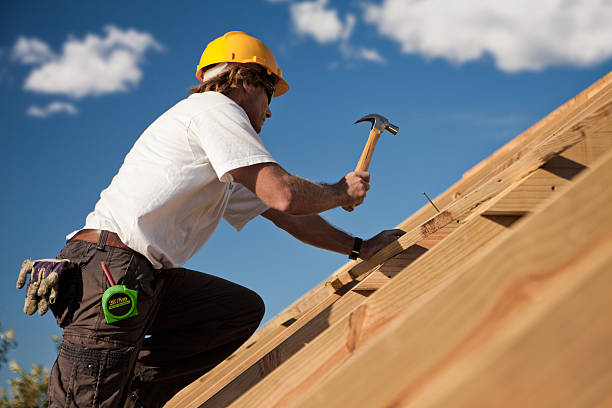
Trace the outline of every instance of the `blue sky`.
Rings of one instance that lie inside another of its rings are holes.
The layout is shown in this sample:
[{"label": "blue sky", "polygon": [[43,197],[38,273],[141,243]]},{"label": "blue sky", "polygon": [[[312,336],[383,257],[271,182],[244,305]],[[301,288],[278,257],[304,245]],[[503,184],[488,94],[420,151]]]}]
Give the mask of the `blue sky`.
[{"label": "blue sky", "polygon": [[[337,208],[322,215],[343,230],[366,238],[400,223],[426,203],[423,191],[433,198],[459,179],[464,172],[612,69],[612,6],[604,1],[541,1],[534,10],[529,1],[501,2],[423,0],[275,1],[255,0],[227,2],[61,1],[3,2],[0,6],[0,111],[3,183],[1,253],[3,264],[0,307],[2,327],[15,329],[19,347],[8,355],[28,369],[36,362],[50,367],[56,354],[51,336],[60,333],[50,315],[27,317],[22,313],[24,292],[13,289],[22,259],[54,257],[63,245],[65,235],[79,228],[138,136],[157,116],[186,96],[189,87],[196,84],[195,68],[206,43],[230,30],[242,30],[264,41],[273,51],[292,90],[271,103],[272,116],[260,134],[269,150],[288,171],[316,181],[335,182],[355,166],[370,130],[366,124],[351,124],[361,116],[373,112],[386,116],[401,129],[398,135],[383,134],[371,164],[372,187],[364,204],[351,214]],[[305,246],[263,219],[255,220],[239,234],[224,223],[205,247],[185,266],[221,276],[256,290],[267,304],[266,321],[343,265],[347,257]],[[5,367],[0,370],[0,385],[6,385],[11,375]]]}]

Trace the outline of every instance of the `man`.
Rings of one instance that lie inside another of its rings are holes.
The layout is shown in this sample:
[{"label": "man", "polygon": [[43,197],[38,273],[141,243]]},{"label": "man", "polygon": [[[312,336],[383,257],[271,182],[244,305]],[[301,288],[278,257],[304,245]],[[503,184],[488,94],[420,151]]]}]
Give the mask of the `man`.
[{"label": "man", "polygon": [[[167,111],[145,130],[126,157],[124,163],[87,218],[83,229],[72,234],[58,258],[69,260],[79,266],[62,274],[56,302],[51,308],[64,331],[62,344],[51,374],[49,393],[50,407],[94,406],[119,407],[127,400],[134,406],[160,407],[178,391],[222,361],[241,345],[257,328],[265,311],[260,297],[250,290],[217,277],[180,267],[208,241],[222,217],[239,231],[249,220],[261,215],[304,242],[322,248],[367,259],[402,234],[399,230],[384,231],[364,243],[332,226],[316,214],[340,206],[356,206],[362,203],[369,188],[368,172],[349,173],[336,184],[315,183],[287,173],[267,151],[258,135],[266,119],[271,117],[270,100],[288,91],[289,87],[270,50],[258,40],[242,32],[230,32],[208,44],[195,74],[202,84],[192,90],[192,94]],[[114,283],[137,292],[137,315],[109,322],[101,306],[103,293]]]}]

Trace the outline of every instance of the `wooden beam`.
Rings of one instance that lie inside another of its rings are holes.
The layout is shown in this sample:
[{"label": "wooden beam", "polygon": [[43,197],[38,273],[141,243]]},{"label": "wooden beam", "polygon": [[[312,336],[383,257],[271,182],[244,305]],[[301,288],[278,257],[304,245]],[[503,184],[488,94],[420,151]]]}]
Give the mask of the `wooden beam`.
[{"label": "wooden beam", "polygon": [[[416,307],[442,283],[453,276],[453,271],[469,259],[473,252],[490,242],[493,238],[507,230],[507,226],[483,217],[478,217],[471,222],[461,226],[447,238],[408,266],[387,285],[375,292],[350,313],[320,335],[281,366],[267,376],[235,402],[232,407],[256,406],[261,407],[273,407],[288,406],[292,401],[327,374],[346,360],[374,334],[391,322],[399,313],[412,307]],[[512,224],[508,216],[507,225]]]},{"label": "wooden beam", "polygon": [[568,177],[572,177],[585,167],[581,165],[576,167],[576,171],[570,175],[563,177],[555,173],[539,168],[533,175],[526,179],[516,188],[493,206],[488,209],[485,214],[489,215],[502,214],[524,214],[528,212],[533,212],[542,201],[547,198],[553,199],[570,183]]},{"label": "wooden beam", "polygon": [[[369,276],[352,289],[361,293],[365,290],[372,289],[378,289],[400,270],[404,269],[419,256],[425,252],[425,247],[418,247],[423,250],[415,252],[415,246],[411,247],[406,251],[390,260],[379,268],[376,274]],[[475,226],[473,230],[475,234],[481,233],[480,226],[481,223],[496,224],[506,227],[512,224],[518,218],[506,215],[504,216],[488,216],[484,219],[476,218]],[[426,240],[421,241],[418,243],[431,248],[457,228],[458,224],[453,223],[428,236]],[[228,385],[220,394],[225,395],[231,395],[233,399],[248,389],[244,387],[247,383],[243,381],[239,387],[234,383]],[[351,315],[347,315],[330,334],[320,335],[324,339],[333,336],[347,327]],[[269,372],[263,373],[259,370],[252,373],[245,373],[244,375],[251,378],[247,385],[253,386]],[[292,370],[292,365],[282,366],[278,374],[284,381],[291,375],[287,372]],[[487,241],[482,241],[472,238],[467,238],[464,234],[456,239],[473,241],[474,245],[481,245]],[[215,396],[215,400],[219,400],[226,404],[232,401],[231,399]],[[316,357],[311,356],[307,357],[310,360],[313,367],[321,367],[314,363]],[[323,360],[322,365],[329,370],[331,366],[327,360]],[[342,361],[338,354],[334,354],[333,360],[339,363]],[[218,406],[224,405],[220,403],[210,404],[208,403],[204,405],[209,407]],[[326,355],[316,351],[316,356],[324,359]],[[269,405],[272,401],[260,401],[257,404]],[[320,368],[316,368],[317,374],[321,374],[325,371]],[[399,309],[401,309],[402,302],[394,304]],[[347,335],[339,335],[341,345],[343,339]],[[329,344],[325,340],[321,340],[326,346],[330,350]],[[537,199],[542,200],[548,197],[540,195]],[[284,389],[287,384],[283,384],[283,387],[276,391],[281,393],[280,389]],[[448,242],[451,247],[454,245],[453,240]],[[455,260],[461,260],[461,257],[455,255]],[[274,395],[266,391],[264,394],[269,396]],[[486,233],[486,228],[483,236],[490,238]],[[261,386],[266,387],[267,382],[263,382]],[[343,357],[347,357],[351,353],[345,353]],[[527,179],[535,177],[532,173]],[[438,265],[444,264],[439,260]],[[312,344],[316,344],[319,340],[318,339]],[[380,328],[380,323],[375,327]],[[502,228],[496,231],[497,232],[503,230]],[[498,201],[504,198],[497,198]],[[359,305],[359,303],[354,303],[354,305]],[[293,391],[292,395],[297,394]],[[446,256],[454,256],[450,254]],[[302,367],[302,363],[298,363]]]},{"label": "wooden beam", "polygon": [[521,158],[501,173],[467,195],[449,205],[445,210],[417,228],[407,233],[395,242],[380,251],[372,259],[359,263],[351,269],[337,274],[330,283],[334,288],[338,289],[375,268],[387,260],[451,222],[459,222],[470,215],[479,207],[513,184],[532,172],[556,155],[585,139],[586,135],[609,123],[612,111],[612,90],[608,96],[601,104],[589,108],[584,117],[579,123],[568,125],[539,144],[524,149]]},{"label": "wooden beam", "polygon": [[[600,98],[607,93],[612,83],[612,72],[610,72],[577,95],[566,102],[518,136],[503,146],[491,155],[466,172],[461,179],[433,200],[439,208],[445,207],[454,201],[470,192],[485,181],[495,176],[517,160],[517,153],[527,144],[537,140],[541,140],[568,123],[575,122],[578,115],[593,104],[599,102]],[[400,229],[409,230],[417,227],[433,217],[436,213],[429,203],[424,203],[423,207],[399,225]]]},{"label": "wooden beam", "polygon": [[[521,150],[525,142],[543,138],[571,123],[575,123],[584,110],[597,104],[611,88],[612,74],[609,74],[548,116],[491,156],[485,164],[465,175],[461,180],[435,200],[439,206],[444,206],[473,189],[483,180],[509,166],[525,153]],[[334,299],[331,303],[339,299],[329,284],[332,279],[328,279],[298,300],[278,316],[270,321],[227,361],[222,363],[195,383],[196,387],[178,395],[180,403],[175,405],[170,403],[166,406],[186,407],[185,402],[197,392],[196,388],[202,386],[213,378],[219,378],[219,372],[227,373],[236,369],[238,364],[274,350],[273,345],[282,342],[309,322],[309,320],[330,305],[330,297]],[[430,203],[401,225],[416,226],[422,224],[433,215]],[[338,270],[333,276],[353,268],[357,263],[352,261]]]},{"label": "wooden beam", "polygon": [[[312,339],[318,335],[329,326],[358,307],[363,301],[363,297],[351,296],[346,296],[336,305],[332,306],[339,298],[324,304],[324,306],[311,309],[311,313],[307,313],[308,319],[302,319],[292,324],[293,329],[284,331],[278,334],[266,344],[261,343],[235,361],[226,362],[225,365],[204,376],[197,384],[181,394],[183,399],[193,399],[196,394],[196,400],[204,406],[211,407],[226,406],[241,394],[246,391],[288,359]],[[430,234],[427,240],[420,241],[424,245],[430,247],[454,229],[456,224]],[[335,312],[334,316],[329,315],[326,311]],[[176,400],[180,402],[180,394]],[[321,321],[326,321],[322,326]],[[391,262],[389,268],[393,267]]]},{"label": "wooden beam", "polygon": [[[484,180],[494,176],[517,160],[517,154],[525,144],[545,137],[568,123],[575,122],[580,113],[600,100],[612,86],[612,71],[576,96],[569,100],[514,139],[499,149],[469,171],[456,183],[439,196],[434,199],[438,206],[445,207],[453,201],[470,192]],[[349,261],[322,283],[307,293],[266,324],[260,330],[262,334],[270,330],[275,330],[279,325],[297,320],[298,316],[326,299],[332,289],[330,285],[334,276],[345,272],[353,268],[359,262]],[[408,231],[423,224],[437,214],[428,202],[420,210],[400,224],[398,228]],[[253,344],[261,335],[257,332],[248,344]],[[612,133],[610,125],[607,130]]]},{"label": "wooden beam", "polygon": [[[612,71],[569,100],[514,139],[499,149],[486,159],[464,174],[461,179],[434,200],[439,207],[445,207],[455,200],[465,195],[482,183],[482,181],[493,177],[517,160],[517,152],[528,143],[545,137],[568,123],[575,122],[578,115],[592,105],[600,101],[612,86]],[[295,321],[300,313],[326,299],[334,277],[353,268],[359,262],[351,261],[341,267],[328,278],[312,290],[300,298],[281,313],[280,319],[273,319],[260,329],[263,332],[274,329],[284,322]],[[398,228],[409,231],[431,219],[436,213],[428,202],[421,209],[398,225]],[[258,337],[257,333],[254,337]]]},{"label": "wooden beam", "polygon": [[561,155],[554,157],[542,166],[518,187],[486,211],[487,214],[519,214],[526,211],[530,212],[535,210],[542,203],[542,198],[550,196],[551,200],[566,187],[572,179],[588,166],[612,148],[612,132],[608,130],[612,125],[612,120],[609,120],[610,124],[606,124],[586,137],[584,142],[576,144]]},{"label": "wooden beam", "polygon": [[[371,302],[376,302],[377,298],[369,299],[335,325],[322,334],[304,349],[271,374],[236,402],[238,407],[244,404],[248,406],[284,406],[306,390],[323,376],[347,359],[354,350],[344,347],[349,338],[356,338],[350,331],[351,326],[350,320],[362,315],[362,310],[371,310]],[[440,244],[442,248],[449,247],[457,250],[455,240],[472,242],[475,246],[471,251],[463,247],[462,255],[450,250],[443,257],[462,260],[461,255],[467,257],[486,241],[478,241],[483,237],[490,238],[485,229],[484,234],[480,229],[481,224],[497,224],[506,227],[513,224],[517,218],[507,215],[489,215],[465,220],[466,225],[473,224],[468,233],[452,236]],[[389,322],[406,307],[404,303],[411,298],[393,298],[396,309],[393,313],[388,315],[375,313],[379,320],[370,327],[366,324],[360,325],[360,344],[364,343],[366,338]],[[452,265],[445,264],[441,255],[434,251],[424,258],[435,260],[426,266],[430,270],[439,269],[450,276],[454,273]],[[408,289],[401,287],[394,281],[393,288],[404,293]],[[411,268],[406,266],[404,274],[411,274]],[[395,262],[394,269],[399,266],[395,258],[388,263]],[[538,176],[537,172],[530,175],[526,180]],[[385,300],[392,297],[384,290]],[[539,196],[540,200],[546,201],[548,197]],[[503,201],[506,197],[500,197],[497,202]],[[518,183],[516,188],[520,188],[524,183]],[[361,285],[370,279],[371,275],[360,284]],[[385,268],[388,264],[384,264],[380,269]],[[420,264],[416,261],[415,268]],[[506,195],[512,195],[511,191]]]},{"label": "wooden beam", "polygon": [[399,254],[389,260],[382,265],[373,273],[356,285],[352,290],[367,295],[372,294],[366,292],[371,292],[377,290],[389,281],[412,262],[422,255],[428,250],[432,248],[455,230],[459,225],[455,223],[451,223],[437,231],[437,232],[418,242]]},{"label": "wooden beam", "polygon": [[[454,386],[449,388],[441,381],[461,380],[471,362],[478,368],[483,349],[502,355],[503,345],[512,344],[539,324],[541,317],[564,304],[564,296],[600,274],[600,266],[608,265],[612,244],[612,151],[602,161],[576,178],[575,184],[556,200],[521,222],[464,266],[461,271],[421,307],[408,309],[384,330],[380,331],[367,347],[357,350],[348,361],[301,397],[295,407],[334,407],[357,406],[363,407],[404,406],[424,396],[433,395],[427,391],[460,390]],[[564,344],[554,340],[546,345],[555,358],[564,359]],[[594,384],[603,379],[596,376],[573,383],[571,378],[578,373],[568,373],[567,382],[572,384],[587,383]],[[610,359],[609,343],[600,338],[604,355],[596,358]],[[574,401],[590,392],[574,385],[571,390],[582,394],[574,395]],[[609,372],[605,377],[605,390],[612,389]],[[583,319],[590,316],[577,312],[568,319]],[[475,405],[487,406],[486,393]],[[511,373],[514,379],[525,374],[522,369]],[[533,362],[528,369],[538,371],[537,363]],[[559,339],[552,333],[547,334],[548,340]],[[490,369],[495,370],[493,361],[487,360]],[[606,275],[609,280],[610,269],[604,267]],[[368,299],[383,293],[387,286]],[[388,286],[395,286],[401,275]],[[599,296],[609,296],[604,289]],[[598,324],[596,334],[603,328]],[[588,302],[588,295],[580,298]],[[583,349],[581,355],[589,352]]]},{"label": "wooden beam", "polygon": [[[558,407],[565,406],[589,408],[599,406],[612,406],[612,354],[609,347],[612,342],[612,327],[608,314],[601,312],[612,310],[612,298],[609,293],[612,286],[612,239],[593,248],[565,273],[574,275],[563,280],[554,290],[563,293],[549,293],[541,295],[541,304],[535,306],[526,313],[509,329],[516,333],[499,334],[478,351],[478,355],[464,360],[421,392],[409,405],[415,407],[472,407],[476,406],[507,407]],[[461,376],[453,375],[461,371]]]},{"label": "wooden beam", "polygon": [[[267,342],[258,342],[252,347],[245,350],[239,358],[227,360],[185,388],[172,398],[164,407],[194,408],[199,406],[247,369],[258,362],[265,368],[266,362],[262,360],[270,351],[275,349],[287,339],[294,335],[298,331],[314,337],[328,325],[325,319],[325,310],[336,301],[341,298],[343,293],[332,293],[326,301],[322,302],[304,314],[293,324],[285,328],[275,336],[267,338]],[[299,330],[305,325],[309,327],[309,331]],[[311,341],[311,338],[304,341]]]},{"label": "wooden beam", "polygon": [[[320,333],[359,306],[363,301],[363,288],[355,293],[346,294],[332,304],[328,304],[325,309],[317,308],[310,310],[319,310],[320,314],[315,317],[313,313],[308,313],[312,321],[295,322],[295,331],[286,331],[264,347],[258,349],[247,358],[243,357],[231,371],[218,369],[215,378],[203,378],[202,385],[208,384],[209,388],[197,396],[198,400],[202,402],[202,407],[225,407],[235,399],[279,366]],[[439,231],[420,243],[426,248],[430,248],[453,231],[457,226],[453,225]],[[422,252],[408,250],[403,256],[399,256],[397,260],[382,268],[386,271],[392,271],[397,263],[403,263],[404,267],[418,257]],[[373,287],[368,282],[372,279],[368,278],[363,280],[364,288]]]}]

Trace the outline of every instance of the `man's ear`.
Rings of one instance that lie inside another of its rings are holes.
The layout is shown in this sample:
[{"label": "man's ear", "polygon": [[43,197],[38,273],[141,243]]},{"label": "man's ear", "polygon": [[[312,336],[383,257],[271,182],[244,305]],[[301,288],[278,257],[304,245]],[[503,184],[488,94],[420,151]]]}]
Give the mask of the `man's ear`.
[{"label": "man's ear", "polygon": [[249,95],[253,93],[256,89],[258,87],[254,84],[252,84],[245,80],[243,80],[242,83],[242,88],[247,95]]}]

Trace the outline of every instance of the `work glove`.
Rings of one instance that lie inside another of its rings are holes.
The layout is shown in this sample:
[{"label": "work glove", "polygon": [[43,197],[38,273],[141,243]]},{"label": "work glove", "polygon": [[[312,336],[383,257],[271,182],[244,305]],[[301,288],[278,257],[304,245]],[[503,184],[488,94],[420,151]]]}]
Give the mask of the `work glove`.
[{"label": "work glove", "polygon": [[22,264],[16,286],[18,290],[23,287],[27,279],[27,275],[30,274],[30,279],[26,291],[24,311],[27,315],[32,315],[37,309],[40,316],[44,315],[48,310],[50,305],[55,303],[58,294],[57,290],[61,275],[65,272],[77,266],[68,259],[44,259],[34,260],[26,259]]}]

